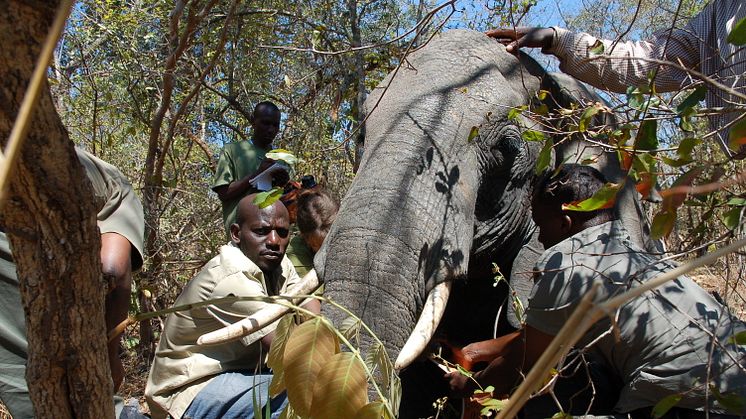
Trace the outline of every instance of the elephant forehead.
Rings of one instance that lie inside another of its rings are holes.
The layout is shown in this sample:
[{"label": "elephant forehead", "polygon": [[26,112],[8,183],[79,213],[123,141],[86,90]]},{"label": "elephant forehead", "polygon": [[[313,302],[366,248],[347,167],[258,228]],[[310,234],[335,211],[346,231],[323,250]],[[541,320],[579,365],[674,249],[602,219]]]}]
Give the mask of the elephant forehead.
[{"label": "elephant forehead", "polygon": [[454,136],[467,140],[472,127],[481,125],[489,114],[499,117],[513,107],[527,102],[532,92],[538,89],[538,79],[527,73],[517,58],[505,52],[503,47],[483,34],[471,31],[451,31],[437,37],[429,44],[409,57],[407,65],[389,75],[371,94],[366,105],[369,112],[368,131],[373,139],[388,137],[395,134],[405,126],[412,125],[411,132],[419,131],[436,139],[442,136],[452,142]]}]

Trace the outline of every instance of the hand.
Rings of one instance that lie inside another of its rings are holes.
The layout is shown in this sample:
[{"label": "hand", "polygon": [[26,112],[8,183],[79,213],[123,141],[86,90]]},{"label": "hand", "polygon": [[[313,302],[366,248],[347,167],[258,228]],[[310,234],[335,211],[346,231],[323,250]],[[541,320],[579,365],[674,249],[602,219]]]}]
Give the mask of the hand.
[{"label": "hand", "polygon": [[551,47],[555,33],[554,29],[550,28],[541,28],[535,27],[531,28],[525,27],[509,28],[504,28],[491,30],[486,32],[487,35],[496,39],[505,45],[508,52],[516,53],[521,48],[525,47],[534,48],[538,47],[545,48]]},{"label": "hand", "polygon": [[486,362],[490,362],[498,356],[500,355],[500,351],[495,339],[472,343],[462,348],[462,353],[465,359],[471,363]]},{"label": "hand", "polygon": [[459,397],[463,398],[468,397],[472,395],[476,386],[476,383],[468,377],[457,371],[454,371],[449,373],[444,376],[449,382],[451,393],[454,397]]}]

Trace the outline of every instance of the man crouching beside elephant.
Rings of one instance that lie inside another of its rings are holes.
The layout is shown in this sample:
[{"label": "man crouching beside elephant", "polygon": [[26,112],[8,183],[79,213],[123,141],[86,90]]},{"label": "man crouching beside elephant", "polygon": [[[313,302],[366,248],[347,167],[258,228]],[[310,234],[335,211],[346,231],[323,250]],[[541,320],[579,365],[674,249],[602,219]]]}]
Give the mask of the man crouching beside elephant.
[{"label": "man crouching beside elephant", "polygon": [[[609,371],[619,386],[611,391],[611,409],[593,414],[628,414],[632,417],[651,417],[652,408],[666,397],[680,398],[663,418],[729,418],[746,414],[746,375],[744,371],[746,348],[735,343],[734,335],[746,330],[746,326],[708,293],[687,277],[681,277],[633,299],[610,316],[598,322],[587,331],[575,347],[597,358]],[[532,204],[534,219],[540,230],[539,239],[547,249],[539,259],[534,270],[534,283],[526,313],[526,324],[522,329],[497,339],[471,344],[464,348],[466,358],[474,362],[487,361],[489,365],[473,377],[482,387],[493,385],[497,394],[509,394],[523,372],[527,373],[562,327],[582,298],[595,283],[601,284],[594,300],[600,302],[608,299],[674,268],[674,264],[660,260],[634,245],[629,236],[610,210],[579,212],[564,210],[563,204],[588,199],[606,183],[599,172],[589,167],[567,164],[555,176],[545,178],[540,184]],[[463,396],[471,394],[477,384],[458,373],[450,373],[447,377],[454,392]],[[595,398],[603,397],[604,388],[596,387]],[[560,408],[548,397],[549,406],[557,412]],[[734,397],[739,399],[739,403],[722,403]],[[562,409],[569,412],[571,408],[563,403]]]},{"label": "man crouching beside elephant", "polygon": [[[230,301],[176,312],[167,317],[145,391],[153,418],[254,418],[254,409],[271,410],[273,418],[279,415],[286,402],[284,394],[268,400],[268,388],[272,377],[263,362],[273,339],[275,323],[239,340],[212,346],[198,346],[197,339],[202,335],[238,321],[266,307],[267,303],[259,301]],[[186,286],[176,301],[175,306],[191,304],[232,296],[272,296],[287,293],[288,288],[300,282],[300,278],[285,254],[289,232],[289,219],[287,210],[279,201],[262,209],[253,203],[256,193],[243,198],[239,203],[236,222],[230,226],[231,243],[221,247],[219,254],[209,261]],[[306,308],[318,313],[320,304],[316,300],[307,302]]]}]

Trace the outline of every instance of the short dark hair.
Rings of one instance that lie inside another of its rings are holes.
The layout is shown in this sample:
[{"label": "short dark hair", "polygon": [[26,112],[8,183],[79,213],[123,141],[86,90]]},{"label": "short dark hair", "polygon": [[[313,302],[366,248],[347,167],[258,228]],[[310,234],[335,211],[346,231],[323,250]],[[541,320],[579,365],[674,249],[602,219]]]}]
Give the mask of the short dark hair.
[{"label": "short dark hair", "polygon": [[253,115],[255,117],[257,113],[260,108],[267,108],[272,111],[275,112],[280,112],[278,107],[273,102],[269,101],[264,101],[257,103],[254,108]]},{"label": "short dark hair", "polygon": [[297,200],[297,210],[296,221],[299,231],[303,234],[308,234],[316,231],[326,235],[335,219],[340,205],[334,199],[326,190],[319,188],[315,188],[301,192]]},{"label": "short dark hair", "polygon": [[577,222],[584,223],[593,219],[599,218],[599,222],[611,221],[614,217],[614,208],[606,208],[588,212],[576,211],[562,211],[562,205],[573,202],[580,201],[590,198],[604,186],[607,182],[603,174],[591,166],[567,163],[561,166],[558,170],[549,172],[541,177],[535,190],[534,201],[553,211],[562,212],[570,216]]}]

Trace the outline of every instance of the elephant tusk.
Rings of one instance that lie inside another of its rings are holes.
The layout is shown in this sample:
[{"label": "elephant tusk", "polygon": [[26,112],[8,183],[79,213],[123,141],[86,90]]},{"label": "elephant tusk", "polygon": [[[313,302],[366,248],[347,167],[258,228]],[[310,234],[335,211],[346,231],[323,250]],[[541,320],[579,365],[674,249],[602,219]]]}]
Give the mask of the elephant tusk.
[{"label": "elephant tusk", "polygon": [[423,351],[431,339],[444,313],[451,289],[452,281],[446,281],[438,284],[430,291],[424,305],[423,310],[413,331],[398,356],[394,367],[398,371],[410,365]]},{"label": "elephant tusk", "polygon": [[[246,318],[223,328],[201,335],[197,341],[197,345],[206,345],[223,343],[244,337],[264,327],[278,319],[291,310],[290,305],[284,301],[280,303],[271,304],[267,307],[260,310]],[[315,269],[311,269],[293,289],[287,292],[291,297],[295,295],[308,295],[315,291],[319,286],[319,280],[317,275]]]}]

